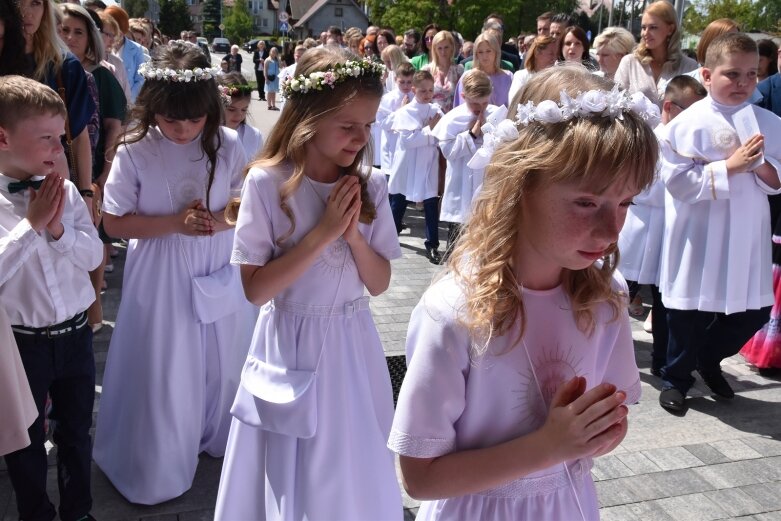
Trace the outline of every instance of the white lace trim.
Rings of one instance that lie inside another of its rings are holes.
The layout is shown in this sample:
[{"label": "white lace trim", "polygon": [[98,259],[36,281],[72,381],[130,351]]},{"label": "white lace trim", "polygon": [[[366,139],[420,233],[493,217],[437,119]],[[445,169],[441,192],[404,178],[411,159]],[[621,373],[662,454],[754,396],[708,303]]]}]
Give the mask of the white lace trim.
[{"label": "white lace trim", "polygon": [[387,446],[395,452],[401,455],[413,457],[428,458],[436,457],[444,455],[454,451],[456,447],[455,440],[441,439],[432,439],[415,437],[397,430],[393,429],[390,434]]},{"label": "white lace trim", "polygon": [[232,249],[231,260],[230,259],[231,264],[248,264],[261,266],[265,265],[268,259],[256,254],[252,254],[242,251],[238,249]]},{"label": "white lace trim", "polygon": [[[562,466],[557,464],[559,471],[542,477],[524,478],[509,482],[504,485],[474,494],[480,496],[508,498],[528,497],[548,494],[562,488],[570,488],[570,479]],[[576,488],[585,474],[589,472],[593,464],[590,458],[568,463],[569,473]]]}]

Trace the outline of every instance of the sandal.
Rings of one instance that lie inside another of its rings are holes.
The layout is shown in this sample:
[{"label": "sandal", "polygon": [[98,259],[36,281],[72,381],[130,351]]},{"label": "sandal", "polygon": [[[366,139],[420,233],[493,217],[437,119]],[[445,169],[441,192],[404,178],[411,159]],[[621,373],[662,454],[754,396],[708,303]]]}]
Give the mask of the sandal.
[{"label": "sandal", "polygon": [[645,311],[643,306],[642,299],[640,295],[636,295],[634,299],[630,302],[629,307],[629,314],[632,316],[638,317],[643,315]]}]

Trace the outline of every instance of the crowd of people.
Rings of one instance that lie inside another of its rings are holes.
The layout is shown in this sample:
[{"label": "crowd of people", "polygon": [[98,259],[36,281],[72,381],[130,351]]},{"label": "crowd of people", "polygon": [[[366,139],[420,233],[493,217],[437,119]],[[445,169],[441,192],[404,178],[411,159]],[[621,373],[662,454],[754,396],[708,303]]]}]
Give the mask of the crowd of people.
[{"label": "crowd of people", "polygon": [[[613,451],[626,436],[630,406],[641,399],[629,315],[638,311],[641,285],[649,286],[653,305],[645,326],[653,335],[652,373],[660,379],[662,408],[683,411],[696,371],[716,396],[735,396],[719,364],[739,351],[763,373],[781,369],[781,207],[776,199],[781,191],[781,54],[771,41],[755,43],[733,20],[715,20],[704,30],[693,58],[683,50],[674,7],[665,0],[649,3],[642,15],[640,42],[622,28],[608,27],[592,40],[567,14],[540,14],[535,33],[508,39],[501,15],[490,13],[473,41],[435,24],[396,35],[390,28],[338,29],[279,48],[261,39],[253,53],[254,88],[242,74],[242,57],[236,45],[215,68],[207,49],[190,30],[170,40],[145,19],[130,19],[122,8],[88,0],[82,5],[41,0],[0,0],[0,389],[0,442],[22,520],[92,520],[91,461],[133,503],[158,505],[190,489],[201,452],[224,458],[215,511],[215,519],[403,519],[394,453],[408,494],[423,499],[418,519],[599,519],[598,501],[590,473],[592,459]],[[389,375],[367,300],[388,290],[407,208],[414,203],[424,212],[426,257],[443,268],[412,313],[407,334],[408,371],[394,412]],[[122,296],[106,359],[94,443],[90,436],[96,380],[92,338],[104,325],[100,298],[118,239],[127,241]],[[255,90],[269,110],[282,110],[268,137],[246,121]],[[46,495],[48,434],[57,446],[59,508]],[[440,222],[448,223],[447,246],[440,250]]]}]

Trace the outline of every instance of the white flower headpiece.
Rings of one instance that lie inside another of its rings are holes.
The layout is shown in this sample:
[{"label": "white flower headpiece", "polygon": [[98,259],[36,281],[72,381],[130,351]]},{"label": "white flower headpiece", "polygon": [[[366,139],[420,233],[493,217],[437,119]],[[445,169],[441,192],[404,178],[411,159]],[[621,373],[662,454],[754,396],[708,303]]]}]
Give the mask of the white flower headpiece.
[{"label": "white flower headpiece", "polygon": [[365,59],[336,64],[333,68],[322,71],[313,72],[307,76],[301,75],[286,79],[280,87],[286,98],[314,91],[321,91],[327,86],[332,89],[338,84],[348,79],[368,75],[373,75],[379,77],[385,72],[385,65]]},{"label": "white flower headpiece", "polygon": [[620,89],[616,84],[611,91],[597,90],[591,90],[579,93],[574,99],[564,91],[560,91],[560,103],[550,100],[545,100],[536,105],[531,100],[524,105],[518,104],[515,121],[516,125],[528,125],[533,122],[548,123],[557,123],[567,121],[576,118],[601,117],[623,120],[623,112],[632,111],[652,126],[657,125],[660,117],[659,108],[640,92],[629,95],[627,91]]},{"label": "white flower headpiece", "polygon": [[205,81],[213,78],[221,72],[219,68],[214,67],[208,68],[180,69],[162,68],[156,68],[149,61],[139,66],[138,72],[147,80],[158,80],[176,82],[184,82]]},{"label": "white flower headpiece", "polygon": [[628,111],[635,113],[652,127],[656,126],[661,118],[659,108],[640,92],[630,95],[615,85],[611,91],[595,90],[580,93],[573,99],[564,90],[560,91],[560,102],[545,100],[536,105],[531,100],[524,104],[518,104],[514,122],[505,118],[507,111],[505,110],[496,114],[497,118],[489,119],[481,128],[483,135],[483,144],[468,163],[471,169],[482,169],[487,166],[496,149],[503,143],[515,140],[519,137],[518,127],[527,126],[534,123],[551,124],[564,122],[577,118],[587,118],[606,117],[623,120],[623,114]]}]

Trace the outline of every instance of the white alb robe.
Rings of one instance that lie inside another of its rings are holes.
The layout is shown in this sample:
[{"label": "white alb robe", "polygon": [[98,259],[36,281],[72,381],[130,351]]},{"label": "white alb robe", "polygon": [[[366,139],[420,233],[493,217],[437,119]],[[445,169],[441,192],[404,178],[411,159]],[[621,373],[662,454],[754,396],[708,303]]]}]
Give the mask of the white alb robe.
[{"label": "white alb robe", "polygon": [[375,124],[372,126],[381,129],[379,146],[380,150],[380,164],[382,172],[386,175],[390,175],[393,158],[396,146],[397,136],[391,130],[393,119],[393,114],[402,106],[405,95],[410,99],[414,96],[411,92],[404,94],[398,89],[394,89],[383,96],[377,112]]},{"label": "white alb robe", "polygon": [[[477,117],[464,104],[456,107],[446,114],[438,123],[432,131],[447,162],[445,183],[440,212],[440,220],[448,222],[465,223],[471,212],[472,201],[482,184],[484,169],[472,169],[467,164],[477,151],[482,143],[482,134],[475,139],[469,133]],[[488,117],[499,107],[490,104],[486,109]]]},{"label": "white alb robe", "polygon": [[[619,235],[618,245],[620,253],[619,270],[626,279],[643,284],[659,285],[659,272],[664,231],[664,222],[665,186],[659,174],[657,165],[657,172],[651,185],[633,199],[634,204],[628,209],[624,225]],[[660,124],[654,129],[661,147],[666,146],[663,136],[664,125]]]},{"label": "white alb robe", "polygon": [[[709,96],[693,104],[665,128],[664,135],[669,147],[664,147],[661,174],[666,187],[665,202],[665,233],[662,252],[660,288],[665,306],[674,309],[695,309],[729,314],[771,305],[773,301],[771,262],[771,232],[767,195],[781,192],[768,186],[752,172],[727,175],[726,161],[741,144],[731,119],[734,114],[748,104],[729,106],[720,104]],[[752,105],[761,133],[766,136],[764,154],[765,160],[781,172],[781,119],[768,111]]]},{"label": "white alb robe", "polygon": [[398,136],[392,164],[389,185],[389,194],[404,194],[407,200],[420,202],[438,195],[438,160],[437,141],[428,125],[428,121],[436,115],[442,113],[438,105],[430,103],[421,103],[414,99],[394,113],[391,129]]}]

